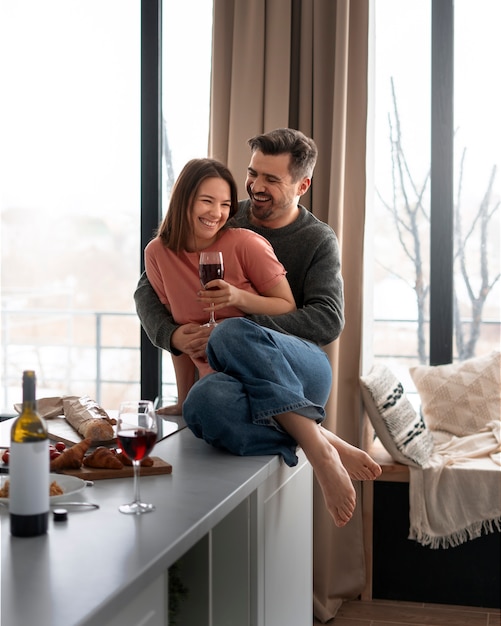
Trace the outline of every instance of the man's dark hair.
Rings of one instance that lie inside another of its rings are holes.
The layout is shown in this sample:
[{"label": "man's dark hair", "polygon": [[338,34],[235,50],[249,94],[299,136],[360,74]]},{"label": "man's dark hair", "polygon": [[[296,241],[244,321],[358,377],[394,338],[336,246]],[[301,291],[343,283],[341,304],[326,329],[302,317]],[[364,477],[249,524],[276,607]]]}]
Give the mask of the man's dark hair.
[{"label": "man's dark hair", "polygon": [[248,140],[248,144],[253,152],[259,151],[266,155],[270,155],[291,154],[289,171],[294,183],[303,178],[311,178],[316,163],[318,152],[315,142],[298,130],[287,128],[280,128],[267,133],[256,136]]}]

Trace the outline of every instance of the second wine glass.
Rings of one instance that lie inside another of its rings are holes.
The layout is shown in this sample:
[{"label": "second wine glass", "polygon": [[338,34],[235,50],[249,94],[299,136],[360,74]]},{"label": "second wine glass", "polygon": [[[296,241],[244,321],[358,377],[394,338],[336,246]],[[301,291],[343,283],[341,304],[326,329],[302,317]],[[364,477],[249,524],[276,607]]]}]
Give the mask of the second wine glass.
[{"label": "second wine glass", "polygon": [[[213,280],[224,278],[224,271],[223,256],[222,252],[214,251],[205,251],[200,253],[199,268],[199,275],[201,283],[204,289],[207,289],[206,285]],[[210,320],[202,326],[216,326],[214,311],[214,305],[212,302],[210,313]]]},{"label": "second wine glass", "polygon": [[117,440],[124,454],[132,461],[134,473],[134,490],[135,494],[134,501],[120,506],[119,511],[126,514],[140,514],[155,511],[155,505],[141,501],[139,483],[140,463],[152,450],[156,442],[157,434],[157,418],[151,401],[140,400],[121,403],[118,414],[117,425]]}]

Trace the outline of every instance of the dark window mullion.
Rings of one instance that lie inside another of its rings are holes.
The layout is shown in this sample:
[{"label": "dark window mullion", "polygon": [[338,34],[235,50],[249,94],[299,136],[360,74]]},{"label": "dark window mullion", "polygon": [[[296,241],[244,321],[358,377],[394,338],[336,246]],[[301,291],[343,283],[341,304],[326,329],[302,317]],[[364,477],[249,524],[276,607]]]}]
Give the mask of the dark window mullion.
[{"label": "dark window mullion", "polygon": [[453,219],[453,99],[454,15],[453,0],[441,0],[437,2],[432,1],[432,57],[431,106],[431,199],[430,222],[430,364],[434,365],[452,362],[453,350],[453,257],[454,252]]},{"label": "dark window mullion", "polygon": [[[161,79],[161,28],[162,0],[142,0],[141,5],[141,231],[140,270],[144,271],[143,251],[157,227],[162,214],[161,199]],[[161,395],[161,351],[153,346],[141,328],[141,398],[154,400],[157,395]]]}]

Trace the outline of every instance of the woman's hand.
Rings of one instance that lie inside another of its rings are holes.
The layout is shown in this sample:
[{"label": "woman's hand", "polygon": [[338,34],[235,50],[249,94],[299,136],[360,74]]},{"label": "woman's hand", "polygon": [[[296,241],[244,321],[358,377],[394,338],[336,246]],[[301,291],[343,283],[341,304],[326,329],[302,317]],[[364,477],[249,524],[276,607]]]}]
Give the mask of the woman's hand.
[{"label": "woman's hand", "polygon": [[203,311],[210,311],[212,305],[214,305],[214,310],[218,310],[230,306],[240,308],[241,294],[245,292],[221,279],[217,279],[207,283],[207,289],[203,289],[198,292],[198,300],[207,306]]},{"label": "woman's hand", "polygon": [[230,306],[235,307],[246,314],[255,314],[276,315],[290,312],[296,309],[293,295],[285,275],[275,286],[260,294],[254,293],[234,286],[221,279],[216,279],[206,284],[209,289],[198,291],[198,301],[208,305],[203,311],[210,311],[212,304],[215,311]]}]

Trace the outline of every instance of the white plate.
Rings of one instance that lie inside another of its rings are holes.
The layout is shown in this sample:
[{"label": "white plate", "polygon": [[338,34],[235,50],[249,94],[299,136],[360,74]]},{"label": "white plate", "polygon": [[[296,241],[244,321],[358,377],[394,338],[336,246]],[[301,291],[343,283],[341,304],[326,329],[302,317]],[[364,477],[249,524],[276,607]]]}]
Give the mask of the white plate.
[{"label": "white plate", "polygon": [[[49,476],[49,483],[56,481],[63,490],[64,493],[60,495],[50,497],[50,502],[56,502],[70,495],[72,495],[84,489],[86,485],[85,481],[76,477],[67,475],[51,473]],[[3,487],[4,481],[9,479],[9,475],[3,475],[1,478],[1,483]],[[0,502],[8,503],[9,499],[7,498],[0,498]]]}]

